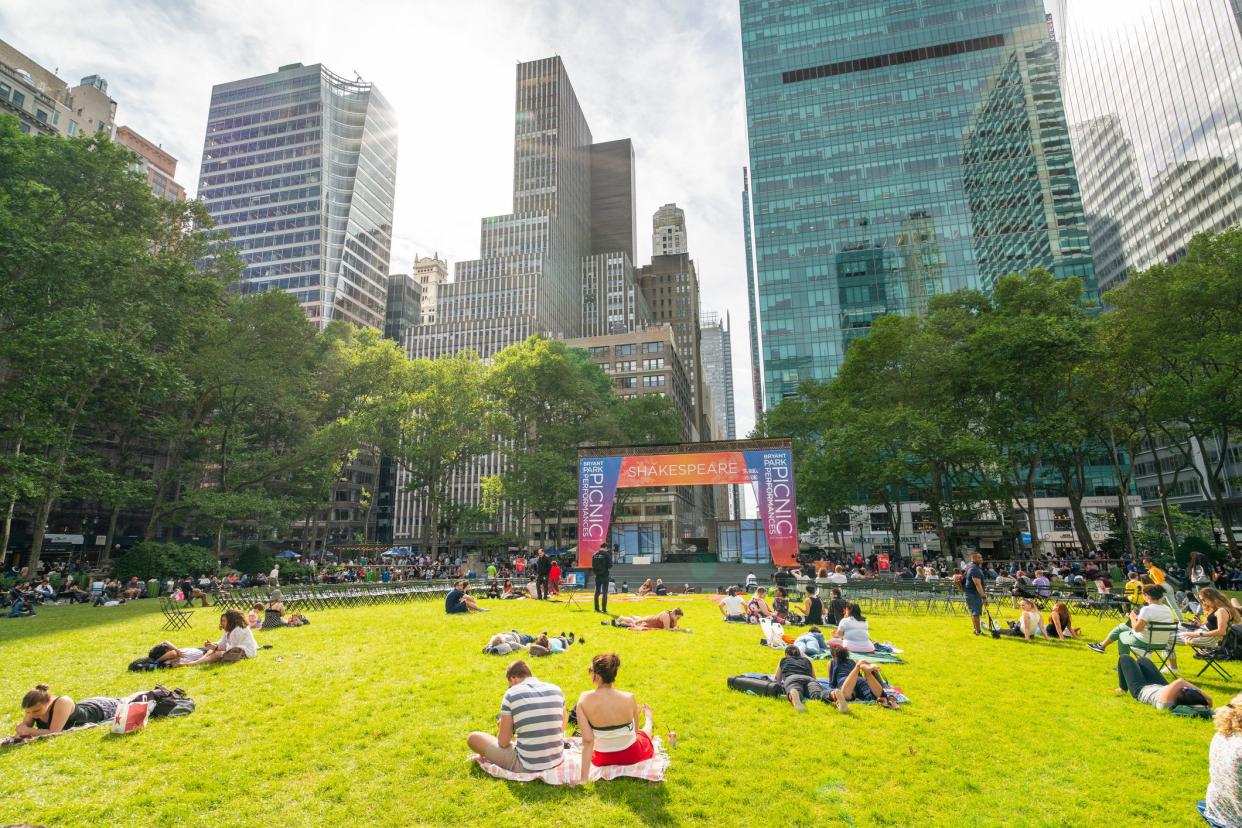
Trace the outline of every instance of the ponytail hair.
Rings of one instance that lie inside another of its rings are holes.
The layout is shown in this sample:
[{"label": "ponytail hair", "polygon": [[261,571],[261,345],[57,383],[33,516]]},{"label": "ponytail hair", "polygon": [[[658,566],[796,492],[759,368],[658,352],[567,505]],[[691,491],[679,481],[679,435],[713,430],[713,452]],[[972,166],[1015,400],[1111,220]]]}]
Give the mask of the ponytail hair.
[{"label": "ponytail hair", "polygon": [[46,684],[37,684],[35,688],[27,692],[23,698],[22,703],[22,709],[25,710],[47,703],[50,699],[49,686]]}]

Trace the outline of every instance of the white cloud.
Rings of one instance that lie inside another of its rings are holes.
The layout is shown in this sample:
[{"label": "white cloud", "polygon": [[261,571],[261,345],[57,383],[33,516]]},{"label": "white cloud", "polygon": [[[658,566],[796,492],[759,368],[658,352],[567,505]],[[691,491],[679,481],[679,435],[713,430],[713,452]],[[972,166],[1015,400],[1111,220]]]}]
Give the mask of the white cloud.
[{"label": "white cloud", "polygon": [[177,179],[195,190],[211,85],[273,71],[281,64],[321,62],[339,74],[374,82],[397,110],[400,134],[393,271],[407,269],[413,256],[437,252],[453,260],[477,257],[480,217],[510,210],[515,63],[556,54],[563,58],[596,141],[631,137],[637,158],[639,261],[650,256],[650,214],[663,203],[676,202],[686,210],[690,247],[702,280],[703,309],[732,313],[735,388],[739,430],[746,434],[752,422],[745,268],[740,205],[741,167],[746,163],[745,124],[737,8],[735,0],[699,0],[671,3],[654,0],[479,0],[395,2],[215,2],[190,5],[149,0],[111,0],[85,6],[65,0],[9,0],[0,11],[0,31],[10,43],[72,83],[85,74],[103,74],[118,102],[118,120],[164,146],[181,161]]}]

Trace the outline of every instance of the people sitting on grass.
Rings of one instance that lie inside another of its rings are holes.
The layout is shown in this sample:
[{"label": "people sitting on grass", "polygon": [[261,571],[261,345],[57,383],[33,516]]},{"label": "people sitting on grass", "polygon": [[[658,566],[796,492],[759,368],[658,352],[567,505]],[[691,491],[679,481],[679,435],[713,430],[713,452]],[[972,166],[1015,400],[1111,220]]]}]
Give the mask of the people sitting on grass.
[{"label": "people sitting on grass", "polygon": [[1212,738],[1209,750],[1209,778],[1205,799],[1198,802],[1199,813],[1212,828],[1234,828],[1242,824],[1242,694],[1238,694],[1230,703],[1216,711],[1215,718],[1216,732]]},{"label": "people sitting on grass", "polygon": [[668,588],[664,583],[662,579],[657,578],[654,589],[654,594],[657,596],[668,596]]},{"label": "people sitting on grass", "polygon": [[90,594],[76,586],[72,578],[67,578],[57,595],[57,600],[67,600],[70,604],[79,603],[85,603],[90,601]]},{"label": "people sitting on grass", "polygon": [[790,607],[785,588],[779,586],[775,588],[773,598],[773,613],[777,621],[783,624],[792,624],[796,625],[801,624],[803,620],[801,616],[791,612]]},{"label": "people sitting on grass", "polygon": [[817,657],[829,654],[830,646],[822,632],[818,626],[811,626],[808,630],[797,637],[793,643],[803,654],[809,657]]},{"label": "people sitting on grass", "polygon": [[802,614],[806,624],[816,625],[825,623],[823,602],[817,593],[817,587],[809,584],[806,588],[806,594],[802,610]]},{"label": "people sitting on grass", "polygon": [[[489,577],[487,589],[487,597],[490,599],[499,599],[501,596],[501,591],[499,583],[493,579]],[[494,569],[494,565],[490,568]]]},{"label": "people sitting on grass", "polygon": [[35,688],[26,693],[22,700],[23,718],[16,726],[15,735],[19,738],[28,739],[57,734],[74,728],[108,721],[115,715],[119,700],[111,697],[91,697],[76,703],[70,696],[51,696],[47,684],[38,684]]},{"label": "people sitting on grass", "polygon": [[765,587],[758,587],[748,602],[746,609],[747,619],[752,623],[757,623],[760,619],[773,617],[774,614],[766,599],[767,591]]},{"label": "people sitting on grass", "polygon": [[1138,611],[1132,610],[1127,621],[1114,628],[1103,641],[1088,645],[1093,651],[1105,653],[1110,643],[1117,642],[1120,655],[1129,655],[1132,650],[1138,650],[1139,657],[1148,652],[1163,650],[1168,647],[1171,630],[1149,631],[1148,624],[1173,625],[1176,621],[1172,611],[1163,601],[1165,594],[1164,587],[1157,585],[1150,585],[1143,588],[1144,605]]},{"label": "people sitting on grass", "polygon": [[654,591],[654,586],[651,578],[647,578],[639,588],[637,594],[637,598],[644,598],[650,596]]},{"label": "people sitting on grass", "polygon": [[1017,621],[1009,621],[1009,629],[1001,631],[1005,635],[1021,637],[1028,641],[1036,637],[1045,635],[1045,631],[1042,616],[1034,602],[1031,598],[1024,597],[1019,600],[1018,604],[1020,611]]},{"label": "people sitting on grass", "polygon": [[1199,596],[1205,616],[1203,625],[1196,629],[1182,633],[1178,638],[1184,643],[1213,644],[1224,638],[1233,624],[1242,623],[1242,613],[1220,592],[1211,586],[1200,589]]},{"label": "people sitting on grass", "polygon": [[186,607],[192,607],[195,599],[201,600],[201,607],[208,607],[207,594],[196,586],[195,581],[188,576],[181,580],[179,585],[181,592],[182,598],[186,603]]},{"label": "people sitting on grass", "polygon": [[248,658],[253,658],[257,653],[258,645],[240,610],[230,609],[220,616],[219,627],[223,634],[218,642],[205,642],[203,648],[205,652],[200,658],[184,666],[196,666],[218,662],[232,663]]},{"label": "people sitting on grass", "polygon": [[623,627],[636,631],[655,630],[664,630],[680,632],[691,632],[691,630],[677,627],[678,621],[685,615],[679,607],[649,616],[621,616],[609,622],[600,622],[606,625],[610,622],[612,626]]},{"label": "people sitting on grass", "polygon": [[815,677],[813,664],[796,644],[792,644],[785,648],[785,653],[779,663],[774,679],[781,686],[794,709],[799,712],[806,712],[802,699],[822,700],[824,695],[823,688]]},{"label": "people sitting on grass", "polygon": [[885,707],[897,708],[899,703],[884,692],[885,683],[878,667],[864,660],[853,662],[848,651],[839,647],[834,649],[829,671],[829,682],[831,689],[828,695],[828,700],[834,703],[841,712],[848,712],[848,701],[868,702],[873,701]]},{"label": "people sitting on grass", "polygon": [[830,591],[829,602],[824,613],[824,622],[830,625],[838,625],[844,616],[849,603],[843,597],[840,588],[834,588]]},{"label": "people sitting on grass", "polygon": [[11,602],[8,613],[6,615],[7,618],[16,618],[31,617],[36,615],[33,600],[26,597],[23,593],[11,591],[9,597]]},{"label": "people sitting on grass", "polygon": [[563,692],[558,686],[535,679],[526,661],[516,660],[508,667],[505,676],[509,686],[502,699],[496,736],[476,731],[469,734],[467,741],[470,748],[495,765],[513,772],[540,772],[560,765],[564,757],[564,736],[567,717]]},{"label": "people sitting on grass", "polygon": [[863,653],[871,653],[876,651],[876,647],[871,638],[868,625],[860,607],[857,603],[848,603],[845,612],[832,636],[832,641],[852,652]]},{"label": "people sitting on grass", "polygon": [[506,579],[503,586],[500,597],[503,600],[509,600],[522,598],[523,596],[519,593],[515,591],[511,580]]},{"label": "people sitting on grass", "polygon": [[721,611],[725,621],[732,622],[746,622],[746,606],[742,599],[738,596],[736,587],[729,587],[726,595],[719,605]]},{"label": "people sitting on grass", "polygon": [[475,599],[466,592],[466,581],[460,580],[453,583],[453,587],[446,596],[445,603],[445,614],[454,614],[486,611],[479,607]]},{"label": "people sitting on grass", "polygon": [[[654,757],[652,709],[647,704],[639,705],[634,694],[616,689],[614,685],[620,664],[619,657],[614,653],[595,655],[588,670],[594,689],[582,692],[575,707],[576,721],[582,736],[581,783],[589,782],[590,767],[623,766],[636,764]],[[638,723],[641,715],[644,723]]]},{"label": "people sitting on grass", "polygon": [[1048,638],[1062,640],[1076,638],[1081,631],[1072,625],[1071,615],[1068,607],[1065,602],[1057,601],[1054,606],[1049,617],[1049,622],[1045,628],[1045,633]]},{"label": "people sitting on grass", "polygon": [[1117,660],[1118,692],[1129,692],[1132,697],[1159,710],[1167,710],[1176,706],[1211,707],[1211,697],[1185,679],[1176,679],[1169,683],[1149,658],[1141,657],[1136,659],[1122,653]]},{"label": "people sitting on grass", "polygon": [[263,624],[264,605],[261,603],[254,603],[250,611],[247,615],[246,619],[248,626],[252,629],[259,629]]},{"label": "people sitting on grass", "polygon": [[203,657],[207,652],[205,648],[183,647],[177,646],[168,641],[164,641],[151,648],[148,654],[148,659],[161,665],[172,668],[181,667],[194,663]]}]

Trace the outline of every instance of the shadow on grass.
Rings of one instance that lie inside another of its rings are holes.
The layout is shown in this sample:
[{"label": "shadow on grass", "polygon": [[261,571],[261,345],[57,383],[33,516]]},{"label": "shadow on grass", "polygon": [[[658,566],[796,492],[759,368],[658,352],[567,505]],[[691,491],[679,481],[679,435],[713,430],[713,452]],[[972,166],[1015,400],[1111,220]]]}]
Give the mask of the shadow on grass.
[{"label": "shadow on grass", "polygon": [[[13,619],[0,618],[0,643],[67,632],[75,632],[92,627],[131,621],[140,616],[149,616],[153,634],[167,637],[168,632],[159,630],[165,619],[159,611],[159,602],[151,599],[140,599],[120,606],[110,607],[96,607],[86,604],[63,605],[39,607],[35,616],[27,618]],[[211,613],[214,607],[195,608],[196,612]]]},{"label": "shadow on grass", "polygon": [[[675,822],[668,810],[668,798],[667,782],[655,783],[643,780],[627,778],[593,782],[589,789],[578,786],[555,786],[540,782],[519,782],[504,780],[494,780],[476,764],[470,772],[485,780],[503,782],[517,799],[530,804],[568,805],[589,806],[588,797],[592,794],[602,802],[624,806],[646,825],[657,826],[671,825]],[[582,818],[582,824],[589,823],[588,819]]]}]

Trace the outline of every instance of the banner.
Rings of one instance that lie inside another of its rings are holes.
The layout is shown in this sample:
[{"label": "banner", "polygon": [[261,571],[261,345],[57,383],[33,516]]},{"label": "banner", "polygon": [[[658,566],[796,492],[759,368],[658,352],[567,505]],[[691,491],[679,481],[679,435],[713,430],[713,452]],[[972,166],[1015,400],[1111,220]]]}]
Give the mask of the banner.
[{"label": "banner", "polygon": [[880,571],[888,571],[890,568],[890,558],[889,553],[879,553],[877,556],[877,566]]},{"label": "banner", "polygon": [[617,488],[751,484],[755,491],[762,523],[773,562],[780,566],[794,566],[798,550],[798,536],[791,448],[787,444],[777,447],[764,447],[738,451],[694,450],[663,454],[603,455],[599,456],[581,455],[579,459],[579,527],[578,566],[589,566],[591,558],[607,540],[612,508]]}]

